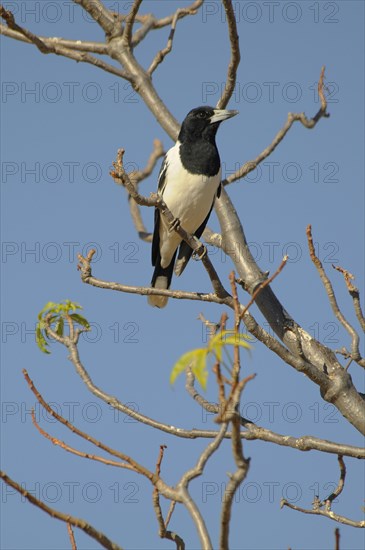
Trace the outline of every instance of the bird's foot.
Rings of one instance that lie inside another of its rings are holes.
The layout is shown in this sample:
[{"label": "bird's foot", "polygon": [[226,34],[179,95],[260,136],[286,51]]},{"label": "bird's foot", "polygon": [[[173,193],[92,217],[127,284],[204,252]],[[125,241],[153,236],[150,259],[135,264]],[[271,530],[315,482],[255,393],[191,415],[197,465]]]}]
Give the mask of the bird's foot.
[{"label": "bird's foot", "polygon": [[203,258],[207,253],[207,249],[203,244],[203,251],[199,254],[197,251],[193,251],[192,256],[192,258],[196,261],[202,260]]},{"label": "bird's foot", "polygon": [[180,225],[180,221],[179,218],[175,218],[169,225],[169,230],[168,228],[169,233],[171,233],[177,229]]}]

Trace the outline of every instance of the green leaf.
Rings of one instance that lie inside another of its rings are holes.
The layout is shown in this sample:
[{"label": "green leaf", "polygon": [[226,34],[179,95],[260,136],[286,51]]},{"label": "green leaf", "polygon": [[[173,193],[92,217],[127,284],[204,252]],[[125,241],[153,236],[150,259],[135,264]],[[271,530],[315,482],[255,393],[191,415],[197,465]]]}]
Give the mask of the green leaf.
[{"label": "green leaf", "polygon": [[236,335],[228,337],[227,337],[224,343],[224,345],[240,346],[247,349],[251,349],[251,346],[245,341],[243,341],[236,336]]},{"label": "green leaf", "polygon": [[57,304],[52,302],[48,302],[44,307],[39,313],[38,315],[38,319],[41,320],[45,313],[49,310],[53,310],[56,305],[57,307]]},{"label": "green leaf", "polygon": [[181,356],[179,360],[175,364],[171,372],[170,379],[170,383],[173,384],[178,376],[183,372],[184,372],[186,368],[190,366],[199,381],[203,379],[202,372],[205,368],[206,364],[207,349],[203,348],[190,351]]},{"label": "green leaf", "polygon": [[216,357],[218,361],[221,361],[222,355],[222,348],[227,345],[240,346],[250,350],[251,346],[245,341],[251,338],[245,334],[241,333],[236,333],[232,330],[226,330],[218,333],[212,338],[208,345],[209,352],[213,352]]},{"label": "green leaf", "polygon": [[206,390],[207,383],[208,377],[208,371],[206,363],[207,357],[207,349],[199,349],[195,352],[197,352],[194,365],[192,366],[192,370],[197,380],[200,384],[203,389]]},{"label": "green leaf", "polygon": [[251,349],[251,345],[246,341],[252,339],[248,335],[241,333],[237,333],[233,330],[226,330],[218,333],[212,338],[208,344],[207,348],[199,348],[188,352],[181,356],[179,360],[175,363],[170,376],[170,383],[173,384],[178,376],[189,366],[190,366],[196,378],[204,390],[206,389],[208,376],[207,361],[208,354],[212,354],[220,363],[222,359],[222,352],[225,347],[229,345],[242,347],[249,350]]},{"label": "green leaf", "polygon": [[57,335],[62,337],[64,332],[64,321],[63,317],[60,317],[55,329],[55,331]]},{"label": "green leaf", "polygon": [[48,350],[47,349],[48,344],[39,326],[37,326],[36,329],[36,342],[39,348],[42,352],[46,354],[50,354],[50,351]]},{"label": "green leaf", "polygon": [[[54,326],[54,331],[60,336],[64,336],[64,328],[65,324],[64,319],[66,315],[69,315],[70,310],[75,311],[78,309],[83,309],[81,305],[68,299],[67,299],[60,303],[48,302],[38,314],[38,321],[36,329],[36,342],[41,351],[48,354],[51,352],[47,350],[48,343],[46,341],[52,339],[47,335],[45,317],[50,316],[47,322],[49,325]],[[74,322],[75,322],[89,330],[90,326],[87,320],[82,316],[76,313],[70,315]]]},{"label": "green leaf", "polygon": [[70,315],[70,317],[76,322],[87,329],[88,330],[90,330],[90,325],[88,321],[82,316],[80,314],[75,313]]}]

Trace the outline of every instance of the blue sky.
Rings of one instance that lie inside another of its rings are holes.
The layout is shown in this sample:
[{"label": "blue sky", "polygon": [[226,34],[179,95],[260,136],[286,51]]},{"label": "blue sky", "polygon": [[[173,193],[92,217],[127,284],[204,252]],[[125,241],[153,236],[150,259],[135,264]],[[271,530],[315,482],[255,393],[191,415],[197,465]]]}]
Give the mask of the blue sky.
[{"label": "blue sky", "polygon": [[[174,484],[188,467],[192,466],[208,442],[179,440],[132,422],[89,394],[76,374],[65,349],[53,344],[51,357],[38,352],[33,333],[37,314],[46,302],[69,298],[81,304],[94,329],[80,341],[80,356],[96,384],[155,419],[180,427],[214,429],[215,423],[186,394],[182,377],[172,389],[168,380],[172,366],[182,353],[205,344],[205,333],[197,317],[201,311],[209,320],[218,321],[223,309],[215,305],[171,300],[165,310],[151,309],[143,297],[103,291],[82,284],[77,269],[77,253],[96,247],[95,277],[135,285],[150,284],[150,245],[138,240],[129,215],[125,191],[114,184],[108,174],[118,148],[124,146],[127,166],[144,167],[155,137],[162,140],[166,149],[173,144],[129,85],[93,67],[50,55],[42,55],[33,47],[1,37],[2,294],[2,389],[1,460],[3,469],[55,508],[85,518],[126,548],[169,548],[169,542],[159,540],[149,483],[127,471],[116,470],[67,454],[36,433],[28,414],[35,401],[22,378],[21,369],[26,368],[46,400],[77,425],[153,469],[160,444],[168,445],[162,471],[168,483]],[[318,253],[331,279],[344,314],[358,327],[341,275],[331,269],[332,262],[352,271],[361,290],[364,274],[364,4],[360,2],[235,2],[242,56],[235,94],[228,105],[241,113],[221,126],[217,139],[225,175],[266,148],[291,111],[314,115],[320,106],[315,91],[322,64],[326,66],[330,119],[322,120],[311,132],[297,123],[271,157],[249,176],[227,188],[242,221],[251,249],[261,268],[273,272],[286,252],[291,259],[272,287],[290,314],[310,333],[335,350],[350,343],[347,335],[333,316],[323,288],[308,255],[304,228],[311,222]],[[246,442],[243,451],[252,458],[249,474],[238,494],[232,520],[231,549],[333,549],[335,523],[325,518],[306,516],[279,506],[281,497],[308,508],[317,492],[323,499],[338,481],[336,456],[282,449],[263,442]],[[317,388],[256,342],[251,357],[243,355],[244,373],[258,373],[243,395],[241,412],[261,425],[280,433],[298,436],[307,434],[360,446],[363,439],[332,406],[322,401]],[[195,106],[216,103],[225,79],[229,51],[224,13],[219,3],[208,1],[198,15],[178,23],[173,50],[153,76],[156,89],[179,121]],[[1,548],[13,550],[70,548],[66,528],[2,486]],[[69,2],[5,2],[6,7],[17,9],[17,21],[37,34],[102,41],[102,32]],[[234,469],[228,441],[209,463],[204,476],[192,484],[192,494],[207,520],[215,545],[218,539],[218,520],[227,474]],[[362,462],[346,458],[349,478],[334,511],[359,520],[364,496],[364,471]],[[191,262],[181,278],[172,280],[174,289],[210,291],[209,279],[199,262]],[[140,63],[147,66],[156,52],[165,46],[169,28],[151,33],[135,52]],[[198,539],[188,514],[177,506],[171,525],[192,549],[198,547]],[[84,450],[90,450],[36,408],[42,426],[56,436]],[[341,526],[341,549],[356,550],[363,547],[363,531]],[[185,3],[148,0],[140,11],[162,17]],[[224,282],[233,266],[220,251],[211,251],[214,265]],[[364,374],[355,365],[349,370],[359,391],[364,391]],[[156,188],[158,167],[140,189],[147,195]],[[91,538],[77,532],[78,548],[98,548]],[[207,400],[217,400],[213,378],[208,382]],[[153,211],[142,211],[147,227],[152,231]],[[127,9],[131,3],[107,2],[114,9]],[[266,326],[255,306],[251,313]],[[214,213],[209,226],[219,230]]]}]

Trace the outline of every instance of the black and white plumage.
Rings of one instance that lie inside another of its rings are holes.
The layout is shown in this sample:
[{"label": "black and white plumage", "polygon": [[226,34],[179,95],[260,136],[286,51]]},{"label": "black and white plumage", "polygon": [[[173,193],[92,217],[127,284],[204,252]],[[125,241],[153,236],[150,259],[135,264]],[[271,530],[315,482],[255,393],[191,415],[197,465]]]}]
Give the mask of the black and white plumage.
[{"label": "black and white plumage", "polygon": [[[163,199],[169,209],[185,230],[199,238],[203,232],[214,204],[215,197],[219,194],[221,178],[221,167],[219,154],[215,141],[216,133],[221,122],[237,114],[235,110],[220,110],[204,106],[191,110],[184,120],[176,143],[166,154],[160,171],[158,183],[158,193]],[[152,264],[155,268],[150,286],[161,289],[169,289],[173,272],[178,276],[183,272],[192,254],[192,250],[175,231],[171,230],[157,208],[155,208],[155,223],[152,247]],[[150,305],[162,308],[167,304],[168,298],[163,296],[151,295],[148,299]],[[175,265],[176,254],[177,260]]]}]

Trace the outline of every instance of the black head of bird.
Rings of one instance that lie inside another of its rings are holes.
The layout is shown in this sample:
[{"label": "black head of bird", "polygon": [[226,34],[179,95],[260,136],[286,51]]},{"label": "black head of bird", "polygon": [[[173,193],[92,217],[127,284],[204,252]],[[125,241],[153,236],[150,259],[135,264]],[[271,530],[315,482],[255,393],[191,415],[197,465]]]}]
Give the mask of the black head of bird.
[{"label": "black head of bird", "polygon": [[207,106],[201,106],[190,111],[183,121],[178,139],[181,143],[187,141],[205,140],[214,142],[216,133],[221,122],[238,114],[238,111],[234,110],[222,110]]}]

